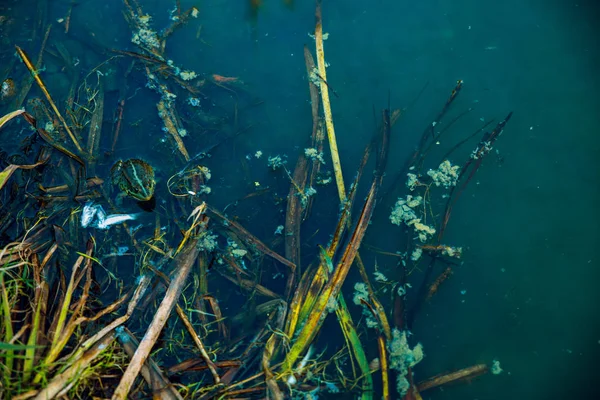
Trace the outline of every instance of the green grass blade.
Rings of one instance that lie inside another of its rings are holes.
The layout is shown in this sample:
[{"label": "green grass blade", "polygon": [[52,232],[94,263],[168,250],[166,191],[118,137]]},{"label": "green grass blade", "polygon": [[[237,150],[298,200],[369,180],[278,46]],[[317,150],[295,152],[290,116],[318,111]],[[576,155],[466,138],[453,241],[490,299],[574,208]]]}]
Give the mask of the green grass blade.
[{"label": "green grass blade", "polygon": [[[3,339],[8,344],[13,338],[14,332],[11,317],[11,308],[7,289],[4,282],[4,272],[0,270],[0,309],[2,316],[2,320],[4,336]],[[14,349],[10,348],[6,348],[4,357],[5,361],[2,368],[5,369],[1,375],[4,375],[5,387],[11,387],[11,377],[14,365]]]},{"label": "green grass blade", "polygon": [[340,294],[337,298],[338,306],[336,310],[336,314],[341,328],[350,345],[350,349],[360,368],[362,381],[362,387],[361,400],[373,400],[373,383],[368,360],[352,319],[343,296]]}]

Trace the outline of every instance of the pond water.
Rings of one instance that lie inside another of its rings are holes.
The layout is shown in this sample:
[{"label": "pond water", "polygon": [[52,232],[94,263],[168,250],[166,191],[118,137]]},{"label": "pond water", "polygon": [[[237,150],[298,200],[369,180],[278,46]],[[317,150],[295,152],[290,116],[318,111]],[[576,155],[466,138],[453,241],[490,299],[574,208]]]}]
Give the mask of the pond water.
[{"label": "pond water", "polygon": [[[365,150],[381,124],[383,108],[403,110],[391,132],[389,158],[373,219],[360,249],[369,276],[377,270],[396,281],[402,268],[399,255],[414,238],[413,227],[393,225],[389,218],[396,200],[410,194],[405,179],[395,180],[417,148],[424,131],[445,132],[429,149],[422,171],[436,170],[449,149],[487,124],[489,132],[512,111],[513,115],[455,205],[442,244],[463,247],[462,258],[436,264],[431,280],[449,264],[453,271],[432,299],[421,304],[410,330],[411,346],[421,343],[426,356],[414,369],[416,381],[476,364],[500,363],[503,373],[422,393],[424,399],[595,398],[596,359],[600,354],[598,228],[600,195],[598,181],[600,102],[598,7],[594,1],[571,2],[530,0],[491,2],[456,0],[388,1],[323,1],[323,24],[327,79],[340,159],[348,191]],[[179,134],[191,157],[210,170],[209,193],[202,198],[283,255],[283,237],[274,233],[284,224],[290,181],[298,156],[311,147],[312,117],[304,45],[314,54],[315,5],[313,1],[180,0],[181,11],[196,8],[197,13],[167,37],[163,55],[172,76],[151,81],[147,67],[154,68],[156,57],[136,45],[124,2],[49,0],[41,12],[38,1],[2,2],[0,78],[12,78],[18,90],[29,73],[13,51],[18,44],[36,61],[48,24],[52,24],[39,73],[60,110],[76,95],[73,108],[84,121],[90,117],[84,108],[92,93],[102,93],[101,138],[93,172],[100,179],[115,209],[103,202],[109,213],[137,213],[141,237],[152,235],[158,217],[164,226],[175,215],[184,222],[186,218],[169,191],[169,179],[188,165],[167,132],[157,106],[166,92],[152,87],[168,79],[180,125]],[[319,256],[319,246],[327,246],[338,220],[340,204],[334,178],[328,185],[315,185],[313,210],[302,227],[301,256],[303,269]],[[144,210],[132,197],[121,198],[110,177],[115,162],[134,158],[143,160],[153,167],[156,177],[155,205]],[[164,0],[138,1],[157,33],[172,25],[177,3]],[[14,121],[0,133],[0,150],[12,155],[26,136],[32,135],[24,121]],[[324,324],[315,352],[335,352],[344,346],[344,338],[333,316]],[[257,305],[223,281],[210,290],[220,294],[224,312]],[[432,186],[425,199],[432,204],[424,217],[433,225],[443,217],[446,190]],[[431,258],[412,263],[410,252],[404,255],[410,270],[408,297],[412,303]],[[366,166],[353,211],[354,224],[366,197],[375,167],[373,160]],[[362,309],[351,301],[354,286],[362,278],[353,267],[343,287],[351,314],[359,321]],[[481,138],[481,132],[450,155],[451,164],[464,166]],[[107,254],[130,244],[113,230],[97,232]],[[287,271],[269,264],[264,270],[263,284],[281,294],[286,282],[272,277]],[[365,328],[362,320],[359,329],[369,361],[377,357],[376,332]],[[138,257],[121,257],[116,264],[122,277],[136,278]],[[374,283],[392,322],[392,286]],[[461,91],[440,122],[435,120],[459,80],[463,80]],[[329,148],[325,142],[323,180],[334,176]],[[31,99],[43,96],[35,83],[22,104],[33,115]],[[269,159],[280,155],[284,168],[270,168]],[[14,110],[13,98],[0,107],[1,115]],[[373,374],[377,398],[381,397],[378,373]],[[185,81],[185,71],[197,73],[197,77]],[[183,85],[192,85],[198,93],[188,91]],[[113,134],[120,119],[118,140]],[[172,75],[177,67],[179,84]]]}]

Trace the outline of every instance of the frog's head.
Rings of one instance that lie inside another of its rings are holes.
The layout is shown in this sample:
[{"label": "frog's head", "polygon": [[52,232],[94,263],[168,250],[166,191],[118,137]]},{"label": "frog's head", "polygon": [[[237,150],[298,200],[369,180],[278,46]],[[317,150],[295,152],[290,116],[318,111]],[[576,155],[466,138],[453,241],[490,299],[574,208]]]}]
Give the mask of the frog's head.
[{"label": "frog's head", "polygon": [[154,170],[149,164],[142,160],[138,159],[130,159],[125,161],[118,161],[111,170],[111,175],[113,184],[117,185],[122,192],[128,196],[140,201],[148,201],[153,197],[155,188],[155,175]]}]

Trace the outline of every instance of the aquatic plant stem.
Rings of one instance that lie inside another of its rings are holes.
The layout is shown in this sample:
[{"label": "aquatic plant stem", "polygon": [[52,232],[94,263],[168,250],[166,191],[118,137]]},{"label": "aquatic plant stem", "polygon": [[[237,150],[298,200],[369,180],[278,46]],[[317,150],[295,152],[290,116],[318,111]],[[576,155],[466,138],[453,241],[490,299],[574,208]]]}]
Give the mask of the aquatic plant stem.
[{"label": "aquatic plant stem", "polygon": [[168,103],[162,100],[157,104],[159,115],[163,121],[166,129],[173,139],[179,151],[187,163],[191,160],[188,152],[175,125],[175,120],[171,112],[171,107]]},{"label": "aquatic plant stem", "polygon": [[342,203],[345,201],[346,195],[341,166],[332,116],[331,107],[329,97],[329,89],[327,83],[326,67],[324,55],[323,36],[322,25],[321,0],[316,0],[316,16],[315,37],[317,60],[319,73],[321,80],[320,85],[320,89],[327,132],[330,149],[339,198]]},{"label": "aquatic plant stem", "polygon": [[324,318],[322,318],[328,302],[331,297],[337,297],[338,294],[353,262],[360,246],[373,212],[378,184],[378,179],[376,178],[372,185],[362,210],[356,227],[342,256],[329,281],[323,289],[310,313],[307,317],[303,327],[289,351],[282,365],[282,371],[287,374],[292,370],[295,363],[300,356],[308,347],[320,329]]},{"label": "aquatic plant stem", "polygon": [[24,113],[26,111],[23,109],[18,109],[20,110],[16,110],[5,115],[0,118],[0,127],[1,129],[3,125],[12,119]]},{"label": "aquatic plant stem", "polygon": [[437,375],[424,381],[418,383],[417,385],[419,392],[438,387],[451,383],[455,383],[461,381],[471,381],[476,377],[489,372],[489,367],[485,364],[478,364],[463,369],[444,374]]},{"label": "aquatic plant stem", "polygon": [[[183,400],[183,398],[178,392],[173,384],[165,376],[156,362],[155,362],[150,358],[143,364],[141,372],[144,379],[152,390],[153,395],[152,398],[156,400]],[[135,353],[136,349],[139,345],[139,342],[132,332],[125,328],[116,336],[116,338],[126,354],[131,358]]]},{"label": "aquatic plant stem", "polygon": [[[358,364],[362,374],[361,391],[361,400],[369,400],[373,399],[373,380],[370,372],[369,363],[354,323],[342,293],[338,293],[337,302],[336,314],[349,350]],[[351,356],[351,361],[353,366],[353,361]]]},{"label": "aquatic plant stem", "polygon": [[55,398],[66,387],[71,384],[79,378],[84,370],[90,366],[94,360],[98,358],[101,354],[109,349],[115,338],[115,331],[113,330],[109,332],[97,342],[88,350],[75,362],[71,365],[63,372],[55,376],[34,398],[34,400],[43,400]]},{"label": "aquatic plant stem", "polygon": [[220,381],[220,378],[215,365],[207,352],[205,347],[188,318],[181,306],[176,305],[176,311],[179,317],[188,331],[193,340],[201,354],[202,358],[206,364],[213,377],[214,383],[219,385]]},{"label": "aquatic plant stem", "polygon": [[19,169],[23,169],[28,170],[35,168],[47,162],[49,158],[46,158],[34,164],[28,165],[17,165],[11,164],[6,167],[3,171],[0,171],[0,189],[2,189],[8,181],[12,174]]},{"label": "aquatic plant stem", "polygon": [[[28,77],[23,78],[21,85],[21,89],[16,97],[13,104],[13,108],[20,108],[28,94],[33,84],[34,78],[32,74]],[[50,23],[47,28],[41,45],[39,51],[35,66],[38,68],[42,65],[44,51],[51,31],[52,26]]]},{"label": "aquatic plant stem", "polygon": [[387,353],[386,345],[386,341],[383,335],[379,335],[378,338],[378,347],[380,358],[380,365],[382,380],[382,392],[383,390],[382,398],[385,400],[390,400],[389,379],[389,373]]},{"label": "aquatic plant stem", "polygon": [[113,139],[111,149],[111,154],[115,154],[114,153],[119,136],[122,124],[124,108],[125,104],[125,99],[121,99],[119,102],[117,110],[117,121],[114,130]]},{"label": "aquatic plant stem", "polygon": [[18,53],[21,59],[28,69],[32,75],[34,79],[44,94],[56,115],[62,123],[70,138],[79,152],[83,154],[84,152],[81,146],[66,122],[64,118],[58,109],[46,87],[39,75],[38,71],[32,63],[27,55],[19,46],[15,46]]},{"label": "aquatic plant stem", "polygon": [[[5,271],[0,271],[0,316],[3,322],[3,327],[4,333],[2,337],[3,341],[7,343],[11,342],[14,336],[12,317],[12,305],[9,296],[9,291],[5,285],[4,280]],[[4,382],[3,386],[10,387],[11,381],[11,375],[13,371],[14,359],[15,354],[12,349],[4,352],[3,359],[4,357],[4,363],[0,363],[0,368],[2,372]]]},{"label": "aquatic plant stem", "polygon": [[88,148],[89,160],[88,167],[91,171],[95,171],[95,167],[99,156],[99,148],[101,137],[103,121],[104,103],[104,86],[101,82],[99,85],[98,93],[95,100],[95,107],[91,118],[87,144]]},{"label": "aquatic plant stem", "polygon": [[[112,397],[113,400],[123,400],[127,398],[129,392],[143,365],[147,359],[175,305],[178,300],[192,268],[200,251],[197,245],[198,239],[188,240],[188,242],[184,249],[180,252],[175,260],[177,264],[175,277],[173,278],[161,303],[148,329],[122,377]],[[205,225],[200,225],[201,229],[205,229]]]}]

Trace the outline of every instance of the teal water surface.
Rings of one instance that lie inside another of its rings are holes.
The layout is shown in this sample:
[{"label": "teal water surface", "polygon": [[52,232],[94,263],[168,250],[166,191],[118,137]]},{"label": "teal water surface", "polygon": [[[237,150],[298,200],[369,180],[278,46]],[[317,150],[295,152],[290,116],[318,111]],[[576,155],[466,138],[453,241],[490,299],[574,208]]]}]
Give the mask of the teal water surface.
[{"label": "teal water surface", "polygon": [[[328,84],[340,97],[332,96],[332,107],[342,165],[348,187],[366,146],[370,141],[384,107],[405,109],[402,117],[394,127],[384,190],[393,190],[391,182],[459,80],[464,80],[463,88],[444,123],[470,109],[451,130],[436,159],[455,142],[473,133],[484,123],[514,113],[489,158],[485,160],[454,209],[445,240],[464,249],[463,259],[433,299],[424,305],[411,328],[415,338],[424,345],[425,359],[414,369],[417,381],[445,372],[498,359],[504,371],[499,376],[489,374],[474,381],[423,393],[424,399],[596,399],[596,359],[600,356],[599,295],[599,216],[600,98],[598,7],[594,1],[524,0],[487,1],[455,0],[390,1],[324,0],[323,8]],[[246,0],[180,1],[183,9],[197,5],[200,16],[175,32],[167,43],[167,54],[176,64],[200,73],[240,78],[245,84],[235,95],[223,90],[210,106],[213,114],[231,116],[236,106],[247,132],[221,146],[206,163],[212,171],[210,202],[222,209],[258,186],[272,188],[284,200],[289,186],[288,177],[268,170],[266,156],[286,153],[292,169],[298,153],[307,146],[312,127],[303,45],[314,48],[314,2],[264,0],[254,16]],[[154,164],[163,185],[173,172],[159,143],[163,135],[155,104],[159,97],[145,86],[143,74],[134,72],[127,80],[127,86],[109,93],[104,119],[110,120],[120,94],[128,98],[121,143],[98,168],[104,174],[116,158],[144,157]],[[70,34],[62,34],[64,23],[54,23],[51,39],[63,42],[88,70],[112,55],[97,49],[135,49],[121,12],[122,2],[80,1],[72,10]],[[388,222],[392,203],[381,203],[362,247],[370,273],[375,265],[392,275],[398,258],[374,252],[374,248],[393,253],[401,248],[402,229]],[[302,247],[306,259],[319,255],[317,245],[326,245],[337,221],[337,192],[333,184],[317,188],[321,204],[302,231],[308,242]],[[285,203],[275,204],[272,197],[257,201],[242,223],[259,238],[271,237],[277,226],[284,223]],[[52,92],[64,103],[70,79],[48,55],[43,76]],[[139,1],[158,26],[166,26],[174,2],[162,0]],[[2,62],[8,63],[14,43],[31,50],[32,56],[38,47],[13,25]],[[23,26],[36,15],[29,13],[32,0],[12,3],[9,12]],[[50,0],[49,20],[64,18],[70,2]],[[196,153],[218,140],[221,131],[193,142]],[[351,273],[343,290],[350,297],[359,274]],[[456,152],[457,162],[467,158],[476,141]],[[331,324],[332,347],[343,341],[336,325]],[[123,74],[130,61],[116,60],[113,73]],[[369,359],[376,357],[376,348],[370,348]],[[358,307],[349,305],[353,314],[360,315]],[[248,157],[259,150],[264,158]],[[366,188],[357,196],[362,201]]]}]

